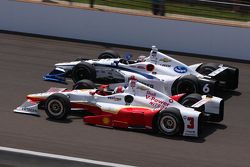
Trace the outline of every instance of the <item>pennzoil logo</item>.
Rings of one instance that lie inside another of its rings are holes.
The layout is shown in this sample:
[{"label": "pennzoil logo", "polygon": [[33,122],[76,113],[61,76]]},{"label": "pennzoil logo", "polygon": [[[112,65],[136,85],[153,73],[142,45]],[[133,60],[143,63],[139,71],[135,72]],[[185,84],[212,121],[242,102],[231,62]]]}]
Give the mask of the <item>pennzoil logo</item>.
[{"label": "pennzoil logo", "polygon": [[165,62],[170,62],[171,60],[167,58],[162,58],[158,60],[163,62],[167,63]]}]

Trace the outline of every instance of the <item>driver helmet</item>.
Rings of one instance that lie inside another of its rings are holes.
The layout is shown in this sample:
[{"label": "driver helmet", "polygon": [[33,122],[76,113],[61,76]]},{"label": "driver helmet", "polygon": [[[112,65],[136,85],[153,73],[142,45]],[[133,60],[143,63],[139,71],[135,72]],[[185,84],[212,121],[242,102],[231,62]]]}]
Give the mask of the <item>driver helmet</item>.
[{"label": "driver helmet", "polygon": [[119,86],[115,88],[114,93],[123,93],[124,91],[124,87],[123,86]]},{"label": "driver helmet", "polygon": [[146,57],[147,56],[141,55],[137,58],[138,63],[139,62],[144,62]]},{"label": "driver helmet", "polygon": [[102,91],[108,91],[108,86],[110,85],[101,85],[100,87],[99,85],[99,90]]}]

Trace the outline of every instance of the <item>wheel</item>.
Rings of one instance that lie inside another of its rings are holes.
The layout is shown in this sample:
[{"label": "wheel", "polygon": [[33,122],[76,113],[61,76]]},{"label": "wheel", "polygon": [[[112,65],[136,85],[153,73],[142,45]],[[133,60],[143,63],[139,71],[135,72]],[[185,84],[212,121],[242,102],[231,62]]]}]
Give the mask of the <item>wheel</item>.
[{"label": "wheel", "polygon": [[83,61],[88,59],[81,57],[79,57],[74,60],[76,61]]},{"label": "wheel", "polygon": [[98,59],[102,59],[115,58],[120,58],[119,54],[118,53],[111,50],[108,50],[102,53],[98,56]]},{"label": "wheel", "polygon": [[193,75],[186,75],[188,76],[184,76],[177,80],[177,81],[174,91],[173,89],[173,94],[188,93],[188,94],[193,93],[199,92],[198,91],[198,81],[197,77],[196,77]]},{"label": "wheel", "polygon": [[183,106],[190,107],[194,104],[201,100],[202,98],[200,94],[192,93],[194,94],[190,94],[186,96],[179,101],[179,103],[183,105]]},{"label": "wheel", "polygon": [[78,64],[72,69],[72,79],[74,82],[75,83],[81,80],[86,79],[93,81],[95,81],[96,77],[96,73],[95,68],[94,66],[86,62],[82,62]]},{"label": "wheel", "polygon": [[168,108],[168,109],[161,111],[158,116],[157,120],[156,125],[160,133],[162,133],[168,136],[171,136],[176,135],[181,133],[183,129],[183,122],[180,115],[179,110],[175,108]]},{"label": "wheel", "polygon": [[73,85],[73,90],[86,89],[94,89],[96,87],[94,83],[92,81],[85,79],[78,81],[77,83]]},{"label": "wheel", "polygon": [[207,75],[219,68],[219,64],[213,63],[206,63],[202,64],[199,68],[198,67],[196,71],[200,73],[200,74]]},{"label": "wheel", "polygon": [[66,95],[58,93],[54,94],[52,94],[52,95],[48,97],[45,103],[45,111],[49,118],[51,118],[57,120],[65,119],[70,111],[70,101]]},{"label": "wheel", "polygon": [[[192,93],[194,94],[190,94],[186,96],[181,99],[180,99],[179,103],[186,107],[190,107],[194,104],[201,100],[202,100],[202,96],[200,94]],[[197,110],[203,112],[205,111],[205,105],[202,105],[202,106],[196,109]]]}]

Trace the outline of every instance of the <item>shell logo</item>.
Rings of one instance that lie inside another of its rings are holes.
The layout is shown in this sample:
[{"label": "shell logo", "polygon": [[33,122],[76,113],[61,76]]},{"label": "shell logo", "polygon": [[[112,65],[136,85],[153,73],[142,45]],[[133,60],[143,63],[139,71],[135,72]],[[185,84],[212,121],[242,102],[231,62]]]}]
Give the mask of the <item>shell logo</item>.
[{"label": "shell logo", "polygon": [[106,117],[105,116],[102,120],[103,123],[105,124],[109,124],[110,122],[110,118]]}]

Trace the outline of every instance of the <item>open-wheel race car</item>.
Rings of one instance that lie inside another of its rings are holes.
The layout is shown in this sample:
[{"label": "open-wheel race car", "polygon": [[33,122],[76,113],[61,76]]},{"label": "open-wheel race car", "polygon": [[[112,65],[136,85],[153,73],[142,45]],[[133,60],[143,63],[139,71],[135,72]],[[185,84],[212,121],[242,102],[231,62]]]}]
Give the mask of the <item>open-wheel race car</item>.
[{"label": "open-wheel race car", "polygon": [[85,111],[91,114],[87,116],[83,117],[84,122],[88,124],[110,127],[129,128],[141,128],[154,130],[169,136],[176,135],[191,136],[198,137],[202,122],[206,121],[219,122],[223,120],[224,110],[224,101],[220,98],[206,95],[192,94],[187,95],[183,94],[177,95],[170,97],[135,80],[131,80],[126,88],[121,91],[117,91],[113,92],[104,90],[96,89],[67,90],[63,88],[50,88],[47,92],[27,95],[27,101],[13,111],[20,113],[39,115],[39,109],[45,111],[49,118],[57,120],[65,119],[69,113],[78,110]]},{"label": "open-wheel race car", "polygon": [[203,63],[191,65],[189,66],[162,53],[154,46],[153,46],[149,56],[147,57],[139,56],[138,60],[129,60],[129,58],[119,58],[119,55],[113,51],[106,51],[99,55],[98,59],[88,60],[80,58],[75,61],[55,64],[55,70],[44,76],[44,80],[60,82],[65,82],[67,78],[72,78],[75,83],[83,79],[87,79],[100,84],[113,84],[115,88],[116,86],[122,83],[127,84],[132,76],[134,77],[140,82],[168,95],[173,95],[181,93],[195,93],[215,95],[218,90],[235,90],[238,86],[239,70],[236,68],[222,64],[208,63]]}]

